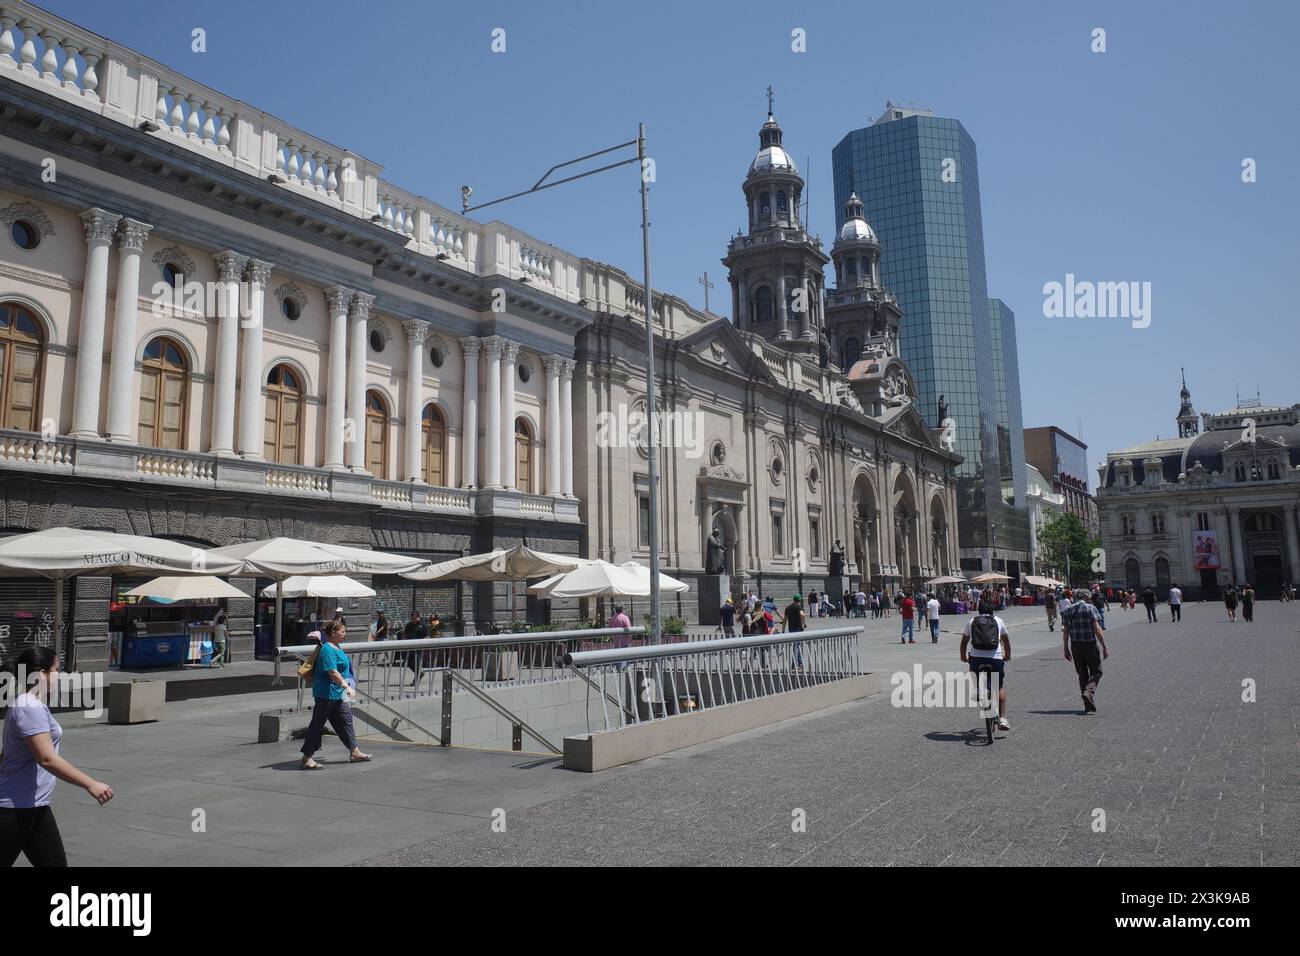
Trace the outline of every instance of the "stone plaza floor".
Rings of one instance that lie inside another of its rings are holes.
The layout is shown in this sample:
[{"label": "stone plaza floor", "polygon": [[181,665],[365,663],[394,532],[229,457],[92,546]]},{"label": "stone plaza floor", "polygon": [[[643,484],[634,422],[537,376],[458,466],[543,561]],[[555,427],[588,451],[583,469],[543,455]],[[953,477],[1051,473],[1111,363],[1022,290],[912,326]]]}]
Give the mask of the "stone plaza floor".
[{"label": "stone plaza floor", "polygon": [[[898,617],[865,622],[862,664],[883,676],[879,696],[595,775],[564,771],[552,757],[367,742],[375,761],[351,767],[336,739],[326,737],[319,773],[297,770],[297,743],[255,744],[257,712],[292,702],[292,690],[170,702],[163,722],[129,727],[67,721],[63,752],[77,765],[115,788],[116,798],[102,809],[76,789],[60,783],[54,805],[72,865],[221,865],[800,864],[1296,865],[1300,860],[1300,753],[1297,749],[1300,605],[1259,604],[1256,624],[1228,624],[1219,605],[1188,605],[1181,624],[1146,622],[1143,609],[1109,613],[1111,656],[1098,692],[1099,715],[1083,717],[1073,669],[1061,656],[1059,632],[1049,633],[1040,607],[1007,612],[1013,649],[1008,679],[1010,731],[984,747],[980,716],[970,709],[893,707],[888,677],[919,662],[927,669],[957,669],[957,618],[944,618],[941,643],[898,644]],[[1242,702],[1245,680],[1255,681],[1256,702]],[[797,813],[807,820],[802,833],[791,827]]]}]

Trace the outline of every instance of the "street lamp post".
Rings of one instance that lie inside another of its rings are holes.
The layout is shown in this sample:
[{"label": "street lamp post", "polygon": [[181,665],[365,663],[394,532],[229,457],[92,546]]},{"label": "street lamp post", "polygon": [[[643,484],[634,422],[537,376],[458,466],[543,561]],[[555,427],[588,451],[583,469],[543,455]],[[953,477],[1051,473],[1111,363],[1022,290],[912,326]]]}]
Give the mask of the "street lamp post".
[{"label": "street lamp post", "polygon": [[[661,621],[657,483],[658,477],[658,436],[655,391],[655,367],[649,244],[648,182],[645,124],[640,122],[636,139],[585,155],[553,166],[529,189],[486,202],[470,205],[469,198],[473,191],[470,186],[461,186],[462,210],[464,214],[615,168],[635,163],[639,169],[643,246],[645,345],[646,369],[646,403],[648,420],[648,468],[650,580],[651,636],[656,643],[661,639]],[[636,146],[636,156],[607,164],[598,168],[550,182],[546,181],[554,171],[603,155]]]}]

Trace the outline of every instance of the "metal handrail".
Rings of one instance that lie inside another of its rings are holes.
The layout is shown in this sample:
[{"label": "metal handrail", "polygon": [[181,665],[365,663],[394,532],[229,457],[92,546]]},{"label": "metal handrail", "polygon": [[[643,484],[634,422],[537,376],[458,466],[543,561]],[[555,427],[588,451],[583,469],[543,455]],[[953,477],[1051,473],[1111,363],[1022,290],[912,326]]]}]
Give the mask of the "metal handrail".
[{"label": "metal handrail", "polygon": [[582,667],[655,658],[664,658],[786,644],[800,643],[813,639],[859,635],[864,634],[865,628],[859,625],[812,629],[796,632],[785,632],[744,637],[734,637],[670,644],[656,644],[643,647],[574,652],[565,655],[563,663],[575,667]]},{"label": "metal handrail", "polygon": [[[458,672],[449,668],[440,668],[444,676],[459,684],[477,698],[492,708],[503,718],[511,722],[514,726],[527,733],[554,754],[561,755],[562,751],[524,721]],[[450,706],[445,702],[450,700],[451,695],[447,693],[448,683],[444,682],[444,713],[450,718]],[[450,746],[450,740],[446,739],[442,746]]]},{"label": "metal handrail", "polygon": [[[346,654],[377,654],[398,651],[490,646],[513,643],[544,643],[567,640],[622,636],[643,636],[647,632],[644,626],[626,628],[579,629],[563,631],[509,632],[496,635],[481,635],[461,637],[442,637],[422,639],[389,639],[381,641],[358,641],[346,642],[337,646]],[[302,657],[317,649],[319,644],[281,646],[283,654]]]}]

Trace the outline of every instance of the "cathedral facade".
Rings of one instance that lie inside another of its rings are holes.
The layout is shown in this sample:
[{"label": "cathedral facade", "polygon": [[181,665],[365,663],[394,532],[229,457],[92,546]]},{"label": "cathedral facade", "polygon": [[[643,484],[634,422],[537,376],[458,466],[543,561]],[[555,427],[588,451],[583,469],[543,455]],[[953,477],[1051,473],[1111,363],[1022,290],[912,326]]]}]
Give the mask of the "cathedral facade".
[{"label": "cathedral facade", "polygon": [[[516,544],[618,561],[647,561],[648,497],[644,396],[643,286],[615,267],[550,245],[501,221],[479,223],[386,179],[379,162],[326,141],[122,45],[21,1],[0,26],[0,535],[60,526],[139,533],[209,548],[280,535],[446,559]],[[717,528],[734,584],[780,593],[821,589],[834,554],[851,580],[898,584],[956,568],[954,463],[916,409],[912,379],[896,354],[897,310],[877,280],[877,245],[860,215],[843,228],[828,257],[799,220],[803,183],[770,116],[743,185],[749,228],[726,248],[735,316],[703,313],[668,293],[653,293],[661,424],[659,492],[663,570],[692,581],[704,572],[706,541]],[[574,619],[591,608],[514,597],[504,585],[373,579],[377,597],[348,604],[348,615],[435,613],[450,631]],[[65,590],[63,646],[78,669],[109,666],[138,579],[85,575]],[[25,642],[49,639],[55,588],[43,578],[0,577],[0,663]],[[273,625],[262,579],[232,580],[248,597],[227,604],[233,658],[250,659]],[[823,289],[823,268],[832,260],[840,280],[834,293]],[[693,620],[694,590],[675,606]]]}]

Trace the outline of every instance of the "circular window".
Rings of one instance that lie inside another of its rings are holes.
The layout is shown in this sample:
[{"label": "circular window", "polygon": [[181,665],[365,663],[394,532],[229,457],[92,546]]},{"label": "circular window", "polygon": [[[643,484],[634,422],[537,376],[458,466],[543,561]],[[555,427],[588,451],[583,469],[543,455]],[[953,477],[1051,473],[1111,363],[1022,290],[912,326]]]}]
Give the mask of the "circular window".
[{"label": "circular window", "polygon": [[820,475],[816,466],[814,466],[809,470],[808,477],[810,485],[815,488],[819,480]]},{"label": "circular window", "polygon": [[531,377],[531,367],[526,363],[520,363],[518,366],[518,376],[521,382],[527,383]]},{"label": "circular window", "polygon": [[11,236],[14,242],[22,249],[29,250],[36,248],[40,241],[40,233],[30,222],[23,220],[16,220],[11,227]]},{"label": "circular window", "polygon": [[386,343],[384,337],[378,330],[370,332],[369,341],[371,349],[377,353],[381,353],[384,349]]},{"label": "circular window", "polygon": [[164,280],[168,285],[174,288],[179,288],[183,281],[183,274],[178,266],[173,263],[169,262],[163,266],[162,272]]},{"label": "circular window", "polygon": [[776,457],[772,459],[771,470],[774,478],[779,481],[783,473],[783,463],[780,457]]},{"label": "circular window", "polygon": [[430,361],[434,368],[441,368],[444,361],[444,353],[436,346],[430,349]]},{"label": "circular window", "polygon": [[291,321],[295,321],[300,318],[302,311],[300,304],[295,299],[287,297],[281,300],[281,306],[282,312],[286,319]]}]

